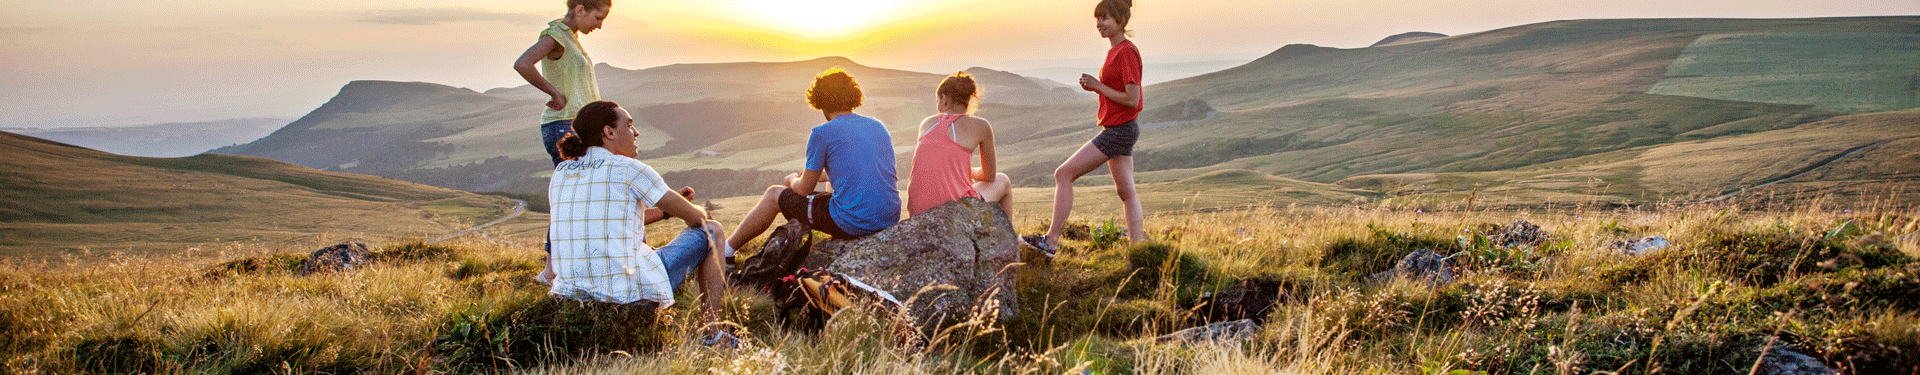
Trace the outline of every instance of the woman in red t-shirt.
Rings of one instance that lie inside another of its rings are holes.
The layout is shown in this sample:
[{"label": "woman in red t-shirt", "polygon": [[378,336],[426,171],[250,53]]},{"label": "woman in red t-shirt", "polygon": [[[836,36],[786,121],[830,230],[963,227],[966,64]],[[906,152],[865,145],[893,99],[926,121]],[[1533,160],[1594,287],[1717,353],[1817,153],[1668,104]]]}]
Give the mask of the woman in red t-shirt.
[{"label": "woman in red t-shirt", "polygon": [[1025,242],[1050,254],[1057,251],[1058,241],[1072,208],[1074,181],[1104,163],[1108,165],[1118,194],[1124,205],[1129,241],[1139,244],[1145,240],[1143,210],[1135,192],[1132,149],[1139,135],[1137,119],[1143,100],[1141,84],[1142,64],[1138,48],[1127,38],[1130,31],[1126,29],[1130,16],[1131,0],[1102,0],[1095,8],[1096,29],[1111,45],[1098,77],[1083,74],[1080,80],[1082,89],[1099,93],[1098,124],[1103,130],[1059,166],[1054,173],[1056,188],[1054,199],[1054,212],[1048,234],[1023,237]]}]

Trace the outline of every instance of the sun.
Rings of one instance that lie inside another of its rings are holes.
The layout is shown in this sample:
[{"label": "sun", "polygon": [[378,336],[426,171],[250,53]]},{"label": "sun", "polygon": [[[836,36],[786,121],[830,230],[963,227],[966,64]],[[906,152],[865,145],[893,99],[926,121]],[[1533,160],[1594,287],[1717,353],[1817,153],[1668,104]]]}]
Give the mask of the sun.
[{"label": "sun", "polygon": [[730,0],[770,23],[762,26],[811,37],[829,37],[842,36],[874,26],[888,18],[892,12],[903,10],[908,0]]}]

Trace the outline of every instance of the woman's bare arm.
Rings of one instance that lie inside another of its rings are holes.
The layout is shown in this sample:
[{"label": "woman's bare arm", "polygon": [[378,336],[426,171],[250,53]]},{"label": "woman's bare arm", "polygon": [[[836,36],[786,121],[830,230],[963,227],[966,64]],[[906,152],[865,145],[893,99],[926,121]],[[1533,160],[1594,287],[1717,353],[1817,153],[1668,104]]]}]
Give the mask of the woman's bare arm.
[{"label": "woman's bare arm", "polygon": [[546,106],[556,110],[564,108],[568,99],[542,76],[535,66],[542,58],[547,58],[564,50],[553,38],[547,35],[541,35],[537,42],[515,61],[514,68],[517,73],[534,87],[549,95],[550,99]]}]

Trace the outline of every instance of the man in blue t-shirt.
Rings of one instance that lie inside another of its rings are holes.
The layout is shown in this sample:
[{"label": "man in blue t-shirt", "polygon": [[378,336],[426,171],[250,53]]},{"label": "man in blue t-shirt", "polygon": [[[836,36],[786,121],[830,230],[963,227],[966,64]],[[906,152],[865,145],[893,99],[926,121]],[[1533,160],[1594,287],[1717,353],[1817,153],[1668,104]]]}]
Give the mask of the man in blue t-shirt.
[{"label": "man in blue t-shirt", "polygon": [[[814,229],[839,238],[859,237],[873,234],[892,226],[900,219],[901,203],[898,191],[892,140],[885,126],[878,120],[851,112],[862,104],[863,95],[857,83],[845,71],[835,68],[817,75],[807,93],[809,105],[822,112],[827,122],[813,128],[808,141],[805,171],[787,177],[784,185],[771,186],[758,204],[750,210],[728,241],[733,248],[739,248],[771,226],[774,213],[779,212],[789,220],[801,220]],[[831,189],[820,184],[831,181]]]}]

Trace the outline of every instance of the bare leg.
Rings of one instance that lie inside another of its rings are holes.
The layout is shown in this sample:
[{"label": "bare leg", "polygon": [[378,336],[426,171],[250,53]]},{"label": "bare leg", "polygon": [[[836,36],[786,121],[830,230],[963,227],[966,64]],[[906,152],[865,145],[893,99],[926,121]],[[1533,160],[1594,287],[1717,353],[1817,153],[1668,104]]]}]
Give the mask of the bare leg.
[{"label": "bare leg", "polygon": [[1133,158],[1129,155],[1116,157],[1107,162],[1113,179],[1115,183],[1116,191],[1122,201],[1125,211],[1129,238],[1130,242],[1136,244],[1145,243],[1143,208],[1137,196],[1134,181],[1134,171]]},{"label": "bare leg", "polygon": [[1010,179],[1005,173],[998,173],[992,181],[976,181],[973,186],[976,192],[980,194],[984,200],[991,202],[997,202],[1010,219],[1013,217],[1013,210],[1011,196],[1011,190]]},{"label": "bare leg", "polygon": [[788,189],[783,186],[770,186],[761,200],[752,208],[727,240],[728,245],[735,249],[741,249],[748,242],[761,234],[770,227],[774,218],[780,211],[778,204],[780,196]]},{"label": "bare leg", "polygon": [[557,278],[557,274],[552,269],[552,265],[551,254],[548,254],[547,258],[543,260],[543,268],[536,278],[540,283],[552,285],[553,280]]},{"label": "bare leg", "polygon": [[710,253],[697,269],[702,294],[705,322],[711,323],[719,320],[724,308],[724,296],[728,287],[720,261],[725,255],[721,246],[725,237],[725,232],[720,223],[713,220],[707,220],[703,225],[702,229],[708,232]]},{"label": "bare leg", "polygon": [[1056,187],[1053,204],[1053,217],[1047,235],[1047,245],[1057,247],[1073,204],[1073,182],[1098,167],[1109,159],[1090,142],[1085,144],[1057,168],[1054,175]]}]

